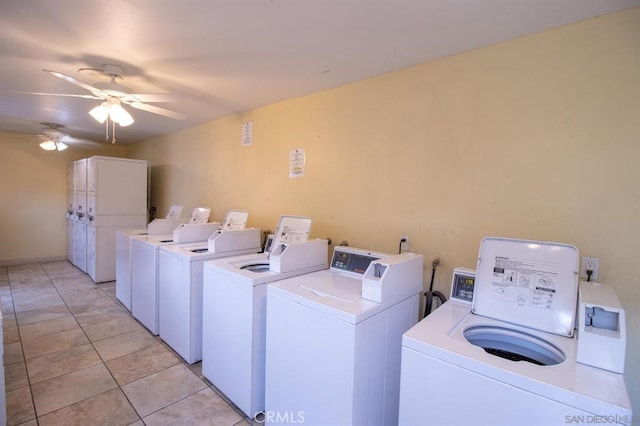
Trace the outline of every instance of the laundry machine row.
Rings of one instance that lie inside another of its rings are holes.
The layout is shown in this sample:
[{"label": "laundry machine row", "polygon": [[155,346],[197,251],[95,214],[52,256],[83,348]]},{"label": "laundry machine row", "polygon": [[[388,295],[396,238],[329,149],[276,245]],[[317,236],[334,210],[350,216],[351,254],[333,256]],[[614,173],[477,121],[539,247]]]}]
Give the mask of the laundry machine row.
[{"label": "laundry machine row", "polygon": [[165,246],[191,242],[206,241],[220,226],[220,222],[207,222],[203,223],[189,223],[181,224],[169,234],[133,236],[131,242],[131,314],[154,335],[158,335],[159,331],[158,286],[158,258],[160,248]]},{"label": "laundry machine row", "polygon": [[[159,272],[158,276],[159,302],[159,337],[189,364],[202,360],[203,333],[203,268],[205,261],[261,252],[261,233],[259,228],[245,228],[249,213],[242,211],[230,211],[226,216],[220,229],[213,233],[206,242],[172,245],[162,247],[159,252]],[[211,310],[211,306],[206,305],[206,311]]]},{"label": "laundry machine row", "polygon": [[153,220],[145,228],[127,229],[121,229],[116,231],[115,237],[116,297],[123,305],[127,310],[131,311],[131,245],[132,237],[144,235],[159,235],[172,233],[175,228],[181,224],[185,223],[190,219],[187,217],[181,217],[177,209],[181,210],[181,206],[171,206],[168,214],[166,218],[158,218]]},{"label": "laundry machine row", "polygon": [[[293,407],[298,407],[295,416],[302,415],[306,424],[348,424],[365,421],[374,424],[386,424],[397,421],[401,335],[418,321],[419,296],[422,290],[423,256],[409,253],[397,256],[349,247],[336,247],[328,265],[328,241],[323,239],[308,240],[311,224],[310,218],[282,216],[276,228],[270,252],[205,261],[203,268],[203,331],[202,374],[244,413],[266,423],[300,421],[301,417],[292,417]],[[325,317],[321,324],[316,323],[317,315]]]},{"label": "laundry machine row", "polygon": [[204,263],[203,284],[203,303],[206,308],[203,314],[203,333],[202,370],[204,375],[248,416],[253,417],[264,410],[266,297],[268,283],[328,268],[328,239],[308,240],[312,219],[292,216],[282,216],[279,221],[270,248],[264,253],[208,261]]},{"label": "laundry machine row", "polygon": [[276,244],[272,253],[243,256],[205,262],[203,297],[205,310],[203,316],[203,328],[202,373],[249,417],[254,417],[264,410],[264,374],[265,364],[267,285],[276,281],[328,268],[328,240],[316,239],[303,242]]}]

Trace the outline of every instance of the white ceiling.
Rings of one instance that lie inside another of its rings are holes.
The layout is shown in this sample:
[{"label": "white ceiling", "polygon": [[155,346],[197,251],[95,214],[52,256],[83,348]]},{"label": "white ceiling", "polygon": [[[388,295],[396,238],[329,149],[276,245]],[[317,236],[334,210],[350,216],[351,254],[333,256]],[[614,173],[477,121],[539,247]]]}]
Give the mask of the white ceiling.
[{"label": "white ceiling", "polygon": [[186,114],[188,119],[176,120],[127,107],[136,120],[132,126],[117,129],[117,143],[123,144],[136,142],[279,101],[335,87],[463,51],[564,25],[626,8],[640,6],[640,0],[100,0],[1,0],[0,5],[0,130],[39,133],[44,121],[65,125],[65,132],[76,137],[104,141],[104,128],[86,113],[100,101],[73,97],[41,96],[15,92],[33,92],[89,94],[86,90],[42,71],[50,68],[89,84],[101,81],[98,75],[77,72],[81,67],[99,67],[106,63],[121,65],[125,71],[124,84],[136,93],[174,93],[182,96],[182,101],[155,105]]}]

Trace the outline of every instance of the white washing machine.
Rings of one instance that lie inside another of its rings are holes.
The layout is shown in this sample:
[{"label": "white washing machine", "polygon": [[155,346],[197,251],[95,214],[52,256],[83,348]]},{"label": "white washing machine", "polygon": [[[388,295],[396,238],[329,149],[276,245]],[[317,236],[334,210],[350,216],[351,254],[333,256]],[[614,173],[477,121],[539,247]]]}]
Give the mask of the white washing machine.
[{"label": "white washing machine", "polygon": [[160,337],[186,361],[190,364],[200,361],[202,357],[203,286],[203,265],[206,260],[258,253],[261,249],[261,233],[259,228],[244,228],[247,220],[247,212],[232,211],[228,213],[220,230],[216,231],[206,242],[174,245],[162,247],[159,252],[159,273],[158,277],[159,301],[159,321]]},{"label": "white washing machine", "polygon": [[186,222],[189,218],[163,218],[161,219],[155,219],[148,224],[147,228],[135,229],[127,229],[117,230],[115,236],[116,258],[116,297],[123,305],[127,310],[131,311],[131,241],[133,236],[148,235],[156,235],[169,234],[179,225]]},{"label": "white washing machine", "polygon": [[401,335],[417,322],[420,296],[423,288],[423,256],[411,253],[390,256],[347,247],[335,247],[329,269],[269,284],[267,292],[267,320],[265,410],[265,423],[302,423],[312,425],[338,425],[359,424],[388,425],[397,422],[400,372]]},{"label": "white washing machine", "polygon": [[[578,340],[574,335],[578,289],[578,250],[572,246],[554,243],[493,238],[486,238],[481,242],[473,303],[459,303],[453,298],[408,331],[403,337],[399,424],[404,425],[426,424],[451,425],[539,425],[581,423],[631,423],[631,410],[623,375],[577,362],[578,354]],[[610,339],[616,332],[594,328],[584,334],[595,332],[602,338]],[[580,286],[581,296],[590,287]],[[617,324],[619,338],[624,324]]]},{"label": "white washing machine", "polygon": [[309,235],[311,219],[284,216],[280,220],[275,233],[280,238],[271,245],[274,249],[271,255],[267,253],[209,261],[204,264],[203,291],[203,300],[205,308],[203,315],[203,340],[202,369],[204,376],[229,398],[239,409],[252,418],[264,410],[266,319],[266,296],[268,283],[328,268],[328,240],[320,239],[291,243],[281,243],[290,240],[286,234],[293,232],[297,235]]},{"label": "white washing machine", "polygon": [[133,236],[131,242],[131,314],[139,321],[153,334],[158,335],[159,331],[158,286],[158,255],[161,247],[175,244],[202,241],[206,241],[220,226],[220,222],[209,222],[205,223],[194,223],[182,224],[175,229],[172,234]]},{"label": "white washing machine", "polygon": [[128,311],[131,311],[131,242],[134,237],[148,235],[147,228],[141,228],[139,229],[120,229],[115,231],[115,241],[116,281],[116,297]]}]

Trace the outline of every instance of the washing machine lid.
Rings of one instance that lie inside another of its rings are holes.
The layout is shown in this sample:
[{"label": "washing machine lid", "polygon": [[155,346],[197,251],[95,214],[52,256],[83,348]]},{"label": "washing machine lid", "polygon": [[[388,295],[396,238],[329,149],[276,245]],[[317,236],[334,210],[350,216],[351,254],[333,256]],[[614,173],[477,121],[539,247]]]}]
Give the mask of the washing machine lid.
[{"label": "washing machine lid", "polygon": [[[253,254],[205,261],[203,268],[212,272],[226,279],[230,279],[235,282],[239,282],[251,286],[256,286],[268,283],[314,272],[328,268],[326,259],[324,264],[309,264],[299,269],[285,272],[274,272],[269,269],[269,259],[266,253]],[[253,268],[249,265],[266,265],[266,269],[260,271],[258,267]]]},{"label": "washing machine lid", "polygon": [[362,288],[362,278],[325,269],[311,273],[270,283],[267,292],[292,301],[300,305],[331,318],[335,318],[349,324],[357,324],[388,308],[393,303],[378,303],[362,298],[361,294]]},{"label": "washing machine lid", "polygon": [[173,234],[163,234],[149,235],[142,234],[140,235],[136,235],[132,236],[132,241],[153,246],[156,246],[170,244],[174,244],[173,238]]},{"label": "washing machine lid", "polygon": [[255,272],[250,268],[246,268],[247,265],[266,264],[268,269],[269,262],[267,253],[254,253],[252,254],[215,259],[205,262],[204,268],[224,276],[253,285],[261,283],[261,278],[271,276],[270,272]]},{"label": "washing machine lid", "polygon": [[311,219],[306,217],[288,216],[281,216],[274,235],[274,240],[271,247],[276,247],[281,244],[284,244],[300,242],[304,242],[308,239],[311,227]]},{"label": "washing machine lid", "polygon": [[239,210],[229,210],[226,214],[221,226],[220,229],[224,231],[228,230],[232,230],[245,229],[248,218],[248,212]]},{"label": "washing machine lid", "polygon": [[579,255],[576,246],[559,243],[488,237],[482,240],[479,252],[472,311],[476,314],[556,334],[567,336],[573,336],[578,290],[578,265]]},{"label": "washing machine lid", "polygon": [[120,229],[116,230],[116,234],[120,234],[127,237],[140,236],[144,236],[148,235],[147,229],[145,228],[141,228],[139,229]]}]

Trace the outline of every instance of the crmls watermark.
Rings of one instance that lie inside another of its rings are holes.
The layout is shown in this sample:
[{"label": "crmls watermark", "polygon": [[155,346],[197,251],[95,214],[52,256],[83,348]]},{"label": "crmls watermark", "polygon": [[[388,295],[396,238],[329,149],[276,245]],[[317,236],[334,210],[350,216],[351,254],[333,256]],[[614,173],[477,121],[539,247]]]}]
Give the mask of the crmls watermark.
[{"label": "crmls watermark", "polygon": [[304,423],[304,411],[266,411],[254,419],[259,423],[267,423],[272,424],[276,423],[299,424]]},{"label": "crmls watermark", "polygon": [[565,423],[568,424],[621,424],[625,425],[631,423],[631,418],[625,414],[624,416],[618,415],[566,415],[565,418]]}]

